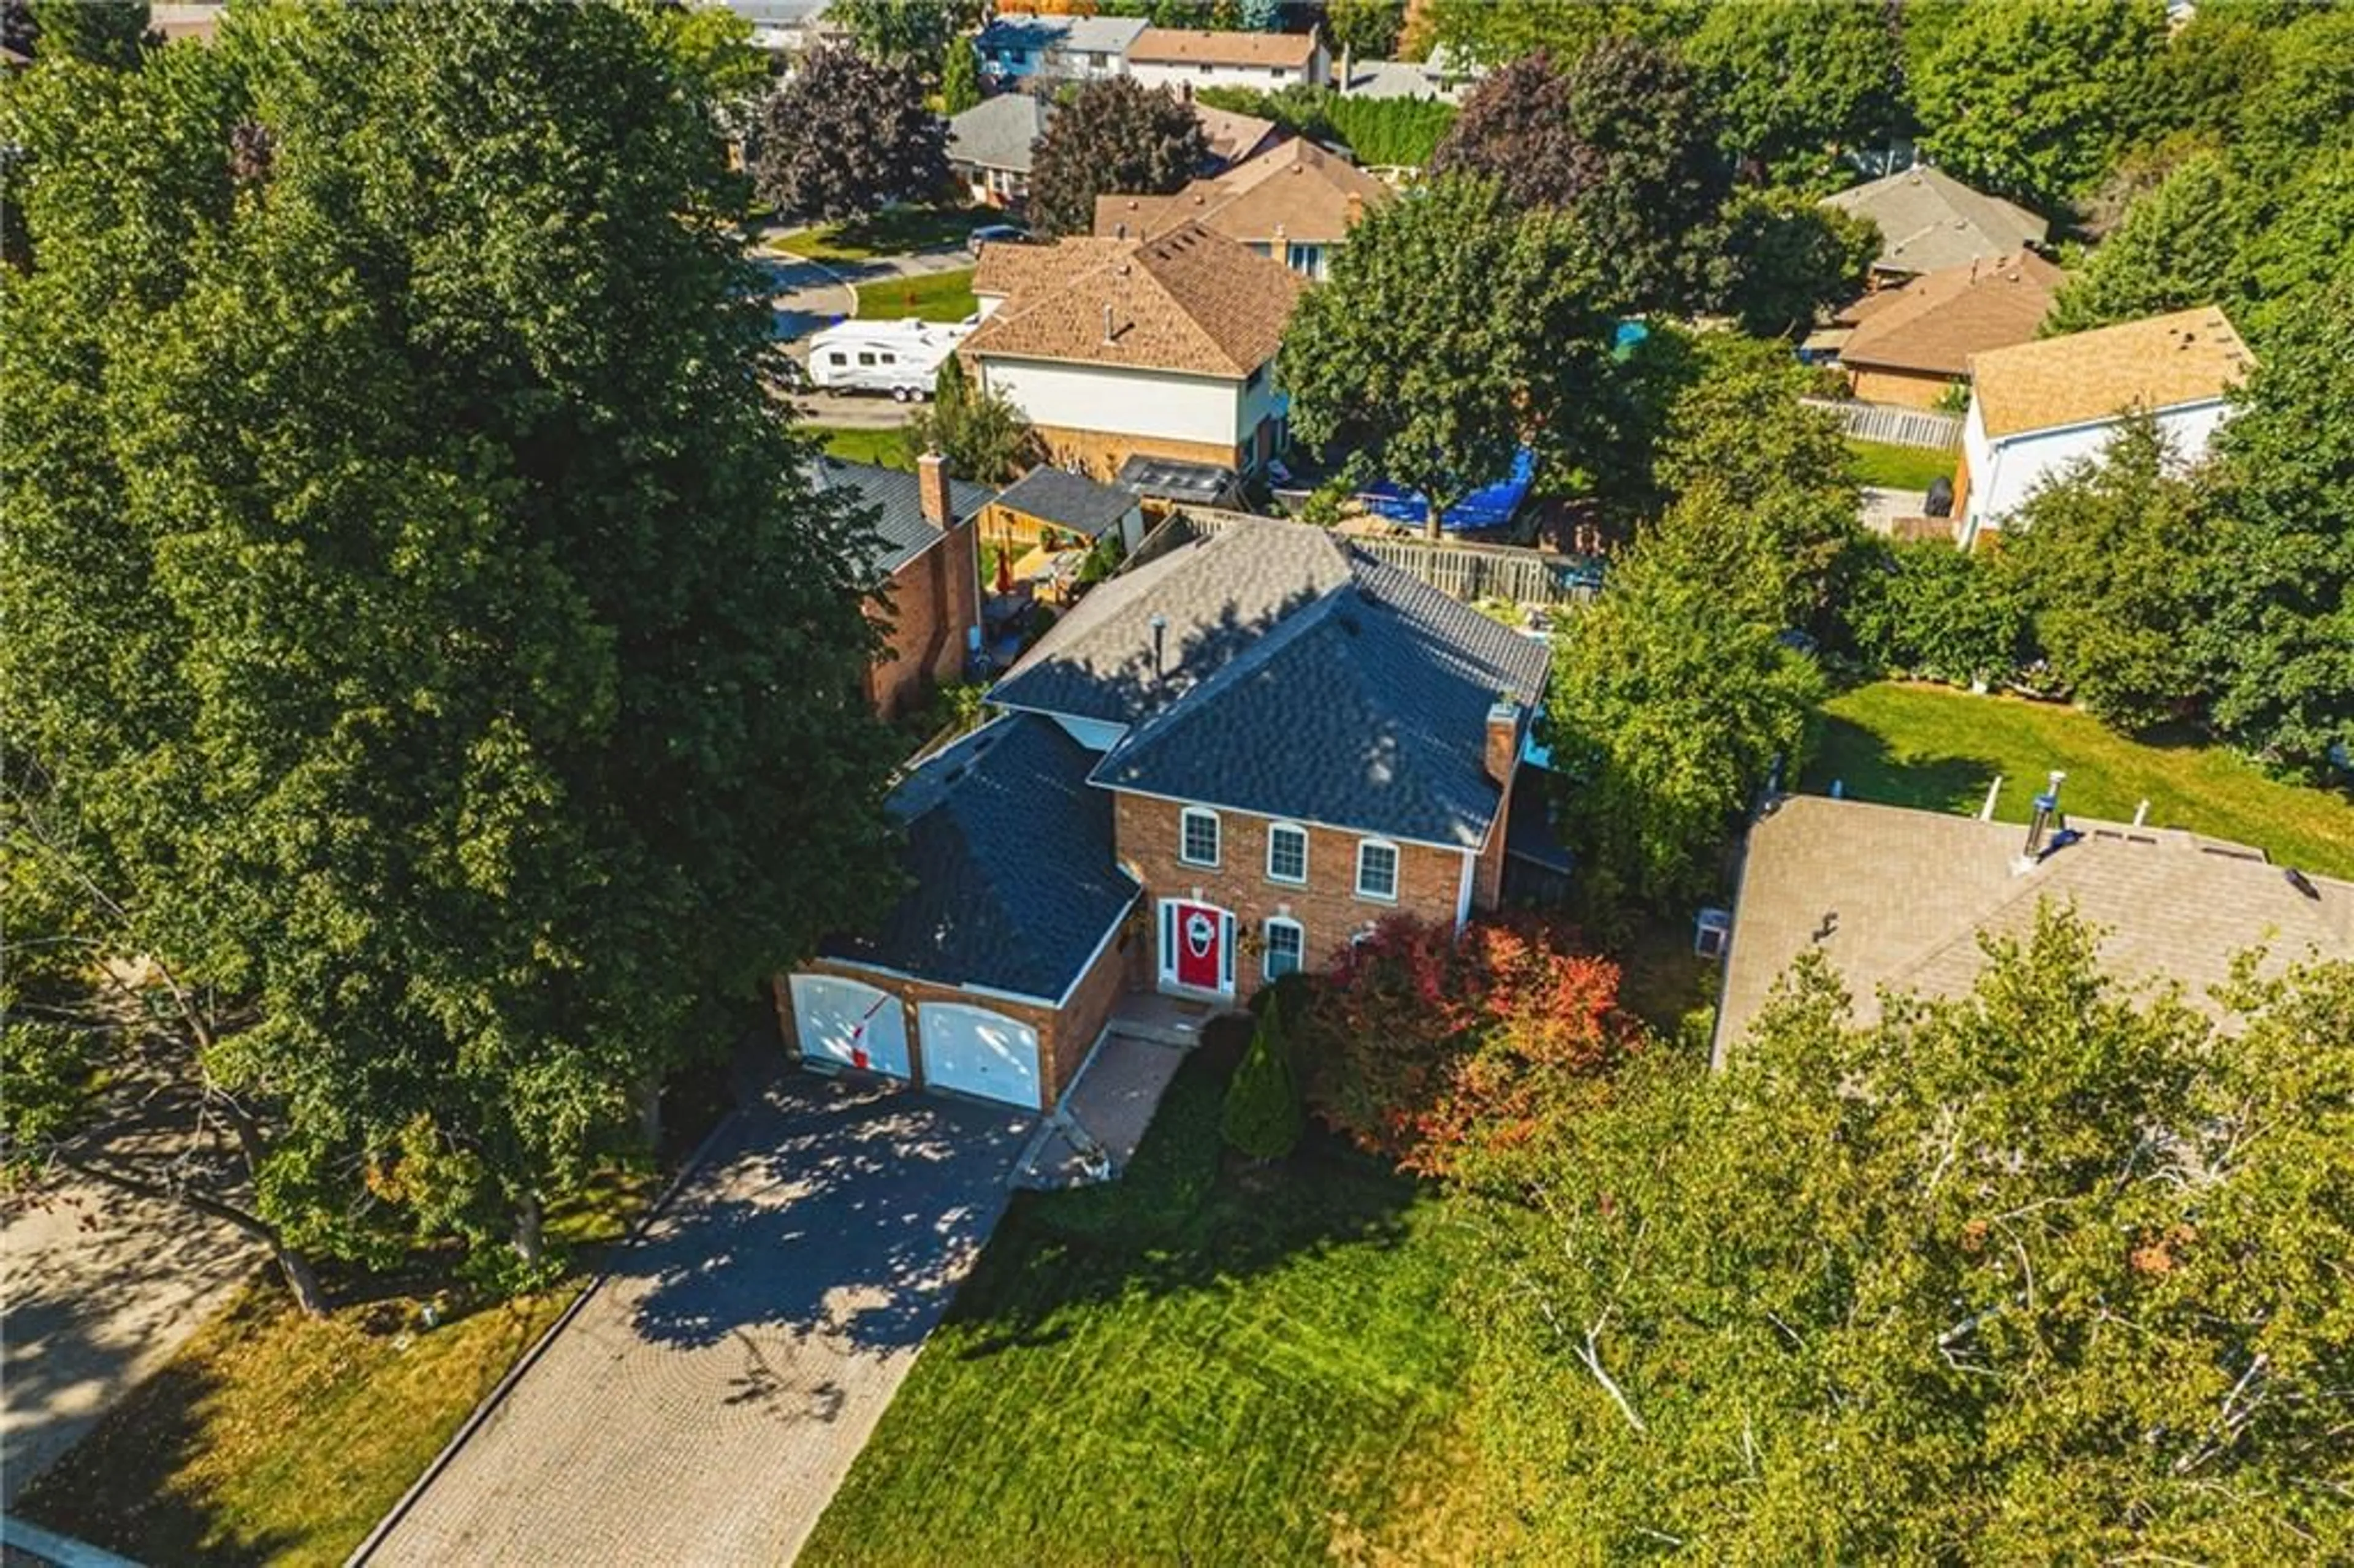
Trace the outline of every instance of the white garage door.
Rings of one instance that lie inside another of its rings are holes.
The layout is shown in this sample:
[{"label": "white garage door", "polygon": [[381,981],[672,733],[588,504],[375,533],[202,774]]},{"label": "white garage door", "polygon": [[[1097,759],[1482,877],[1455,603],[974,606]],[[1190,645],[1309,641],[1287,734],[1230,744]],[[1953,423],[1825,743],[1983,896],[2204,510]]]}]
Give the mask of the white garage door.
[{"label": "white garage door", "polygon": [[924,1003],[917,1009],[927,1085],[1034,1109],[1040,1105],[1038,1035],[1034,1027],[990,1011],[960,1004]]},{"label": "white garage door", "polygon": [[897,997],[869,985],[835,976],[804,974],[790,976],[790,986],[801,1046],[804,1055],[902,1078],[911,1075],[904,1006]]}]

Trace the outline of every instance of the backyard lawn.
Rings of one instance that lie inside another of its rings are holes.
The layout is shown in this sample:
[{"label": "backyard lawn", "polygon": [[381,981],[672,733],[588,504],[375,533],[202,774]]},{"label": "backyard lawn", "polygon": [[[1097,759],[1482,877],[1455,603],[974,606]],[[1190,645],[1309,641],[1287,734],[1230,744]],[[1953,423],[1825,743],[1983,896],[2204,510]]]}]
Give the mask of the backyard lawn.
[{"label": "backyard lawn", "polygon": [[[340,1564],[421,1473],[472,1410],[586,1284],[586,1267],[546,1292],[488,1305],[421,1330],[419,1298],[396,1293],[340,1308],[323,1321],[303,1319],[270,1277],[259,1277],[227,1309],[198,1330],[163,1370],[134,1391],[19,1499],[16,1511],[35,1521],[145,1563],[196,1565]],[[589,1263],[596,1247],[619,1235],[648,1195],[642,1181],[620,1178],[550,1214],[550,1237],[578,1245]]]},{"label": "backyard lawn", "polygon": [[1879,682],[1844,693],[1829,702],[1824,743],[1802,782],[1808,790],[1823,790],[1839,779],[1849,795],[1862,800],[1976,813],[1994,776],[2003,777],[1995,814],[2003,821],[2025,821],[2050,769],[2065,769],[2062,809],[2093,818],[2129,821],[2140,800],[2150,801],[2148,821],[2264,847],[2276,862],[2340,877],[2354,877],[2354,804],[2339,794],[2278,782],[2225,749],[2182,739],[2146,743],[2119,736],[2073,708],[2007,696],[1979,696],[1934,685]]},{"label": "backyard lawn", "polygon": [[901,469],[912,467],[907,457],[903,431],[897,428],[873,429],[822,426],[808,426],[810,432],[821,440],[827,453],[843,461]]},{"label": "backyard lawn", "polygon": [[1922,493],[1939,478],[1952,479],[1957,468],[1959,454],[1956,452],[1891,444],[1850,438],[1848,443],[1860,482],[1863,485]]},{"label": "backyard lawn", "polygon": [[1221,1171],[1217,1125],[1223,1083],[1218,1047],[1206,1044],[1182,1068],[1136,1160],[1117,1183],[1077,1192],[1019,1197],[826,1514],[800,1561],[808,1564],[1288,1563],[1349,1560],[1449,1561],[1468,1554],[1429,1533],[1459,1515],[1452,1449],[1461,1341],[1443,1299],[1456,1266],[1440,1202],[1417,1186],[1320,1144],[1270,1171]]},{"label": "backyard lawn", "polygon": [[775,238],[775,249],[819,261],[854,261],[962,243],[976,226],[1003,221],[1003,215],[991,208],[964,207],[909,207],[891,209],[862,218],[806,228]]},{"label": "backyard lawn", "polygon": [[856,288],[857,318],[898,320],[911,317],[927,322],[960,322],[979,308],[971,288],[973,270],[968,269],[907,277],[896,276],[859,284]]}]

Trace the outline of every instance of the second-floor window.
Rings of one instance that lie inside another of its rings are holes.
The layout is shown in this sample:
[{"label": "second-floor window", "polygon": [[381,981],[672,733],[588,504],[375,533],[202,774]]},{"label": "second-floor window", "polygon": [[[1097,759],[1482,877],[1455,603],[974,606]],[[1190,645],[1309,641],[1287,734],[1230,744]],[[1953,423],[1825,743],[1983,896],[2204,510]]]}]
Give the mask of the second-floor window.
[{"label": "second-floor window", "polygon": [[1393,903],[1397,897],[1398,850],[1394,845],[1381,841],[1366,840],[1359,842],[1355,892],[1361,897]]},{"label": "second-floor window", "polygon": [[1216,812],[1188,807],[1182,812],[1179,859],[1188,864],[1214,867],[1220,863],[1220,824]]},{"label": "second-floor window", "polygon": [[1267,875],[1272,881],[1301,885],[1307,881],[1308,835],[1304,829],[1288,824],[1274,824],[1268,830]]}]

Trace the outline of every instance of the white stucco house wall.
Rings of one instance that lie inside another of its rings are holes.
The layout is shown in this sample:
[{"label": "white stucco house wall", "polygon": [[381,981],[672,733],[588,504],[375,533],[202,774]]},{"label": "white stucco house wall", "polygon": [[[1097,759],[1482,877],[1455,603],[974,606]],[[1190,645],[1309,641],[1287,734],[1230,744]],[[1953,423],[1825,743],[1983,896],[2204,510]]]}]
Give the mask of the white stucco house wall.
[{"label": "white stucco house wall", "polygon": [[2150,413],[2183,462],[2197,462],[2208,453],[2214,433],[2229,414],[2229,395],[2243,379],[2253,361],[2243,343],[2220,310],[2201,308],[1982,353],[1971,357],[1972,397],[1965,420],[1963,458],[1956,495],[1957,543],[1968,549],[1986,533],[1999,530],[2035,491],[2081,461],[2097,459],[2129,413]]}]

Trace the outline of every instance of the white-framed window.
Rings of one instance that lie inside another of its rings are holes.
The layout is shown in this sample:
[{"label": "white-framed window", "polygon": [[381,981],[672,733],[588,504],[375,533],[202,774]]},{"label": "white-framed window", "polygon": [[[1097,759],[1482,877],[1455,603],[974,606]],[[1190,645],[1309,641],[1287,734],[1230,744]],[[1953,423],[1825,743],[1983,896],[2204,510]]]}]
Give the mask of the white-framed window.
[{"label": "white-framed window", "polygon": [[1181,812],[1179,859],[1183,863],[1215,868],[1220,863],[1220,821],[1215,811],[1196,808],[1184,808]]},{"label": "white-framed window", "polygon": [[1304,828],[1289,823],[1274,823],[1268,828],[1266,874],[1270,881],[1297,885],[1305,883],[1308,878],[1309,835]]},{"label": "white-framed window", "polygon": [[1395,845],[1384,841],[1368,839],[1359,842],[1355,889],[1358,897],[1394,903],[1397,896],[1399,851]]},{"label": "white-framed window", "polygon": [[1298,921],[1284,916],[1270,916],[1263,924],[1264,977],[1270,981],[1302,969],[1304,955],[1304,929]]}]

